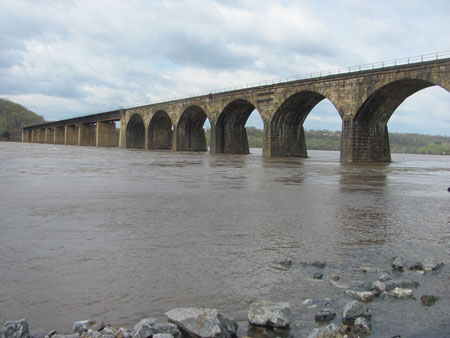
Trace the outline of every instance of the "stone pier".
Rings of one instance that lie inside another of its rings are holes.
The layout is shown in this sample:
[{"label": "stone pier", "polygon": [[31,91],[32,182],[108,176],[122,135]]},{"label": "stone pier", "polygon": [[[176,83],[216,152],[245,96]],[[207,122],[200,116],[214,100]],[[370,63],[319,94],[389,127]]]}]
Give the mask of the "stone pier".
[{"label": "stone pier", "polygon": [[66,125],[65,128],[65,139],[64,144],[67,145],[78,145],[78,137],[79,133],[78,131],[78,127],[74,125]]}]

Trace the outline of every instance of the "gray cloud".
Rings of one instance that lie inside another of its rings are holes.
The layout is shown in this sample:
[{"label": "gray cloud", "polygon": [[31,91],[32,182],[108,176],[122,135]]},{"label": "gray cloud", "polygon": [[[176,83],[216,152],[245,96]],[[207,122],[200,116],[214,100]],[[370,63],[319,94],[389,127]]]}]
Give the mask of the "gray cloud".
[{"label": "gray cloud", "polygon": [[[198,1],[192,2],[164,0],[159,2],[135,0],[125,2],[100,0],[44,1],[7,0],[0,2],[0,94],[25,105],[48,118],[57,119],[79,111],[84,114],[116,106],[138,104],[154,99],[269,79],[442,50],[450,46],[450,38],[447,33],[450,2],[437,0],[431,5],[418,1],[389,1],[365,2],[349,0],[337,3],[330,1],[279,1],[265,0],[233,1]],[[327,108],[321,108],[314,122],[329,121]],[[418,109],[408,108],[408,115],[420,116],[421,105],[417,104]],[[448,107],[450,98],[435,100]]]}]

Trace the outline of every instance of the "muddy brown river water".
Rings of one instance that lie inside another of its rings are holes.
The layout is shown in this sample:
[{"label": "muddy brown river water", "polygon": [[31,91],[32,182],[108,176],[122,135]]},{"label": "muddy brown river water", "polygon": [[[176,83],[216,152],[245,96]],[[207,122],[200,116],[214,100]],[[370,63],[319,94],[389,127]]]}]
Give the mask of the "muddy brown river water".
[{"label": "muddy brown river water", "polygon": [[[307,159],[264,159],[256,148],[251,155],[216,155],[191,153],[149,152],[134,150],[13,143],[0,143],[0,322],[27,318],[32,332],[47,332],[52,329],[69,333],[73,321],[94,318],[131,328],[141,319],[149,316],[164,319],[164,312],[176,307],[214,307],[238,320],[240,337],[247,335],[246,314],[251,300],[263,298],[291,302],[293,316],[292,335],[303,338],[317,326],[313,315],[327,303],[339,314],[334,322],[339,323],[341,310],[350,299],[328,281],[331,273],[341,276],[341,283],[373,282],[384,271],[391,271],[392,258],[399,255],[412,261],[432,256],[446,264],[438,273],[405,272],[403,277],[416,280],[422,285],[415,291],[415,299],[385,301],[378,299],[368,304],[372,312],[373,337],[391,337],[398,334],[403,337],[450,336],[450,192],[450,156],[393,155],[391,164],[340,164],[338,152],[310,151]],[[302,262],[326,261],[323,280],[311,278],[318,269]],[[441,297],[435,305],[426,308],[419,300],[422,294],[433,294]],[[317,307],[302,303],[310,298]],[[292,265],[280,263],[292,259]]]}]

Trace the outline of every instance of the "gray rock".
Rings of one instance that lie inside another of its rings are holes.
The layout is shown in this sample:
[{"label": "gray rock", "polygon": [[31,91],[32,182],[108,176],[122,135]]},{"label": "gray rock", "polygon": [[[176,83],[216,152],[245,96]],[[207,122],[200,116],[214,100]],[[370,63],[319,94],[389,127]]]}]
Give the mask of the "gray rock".
[{"label": "gray rock", "polygon": [[349,303],[345,306],[343,310],[342,321],[344,324],[353,325],[354,321],[359,317],[363,317],[369,320],[371,320],[371,313],[367,306],[357,301],[354,301]]},{"label": "gray rock", "polygon": [[285,328],[290,325],[291,317],[291,312],[289,303],[283,302],[279,302],[277,303],[266,301],[253,302],[255,303],[250,304],[250,309],[248,312],[248,319],[249,323],[258,326],[270,327]]},{"label": "gray rock", "polygon": [[392,290],[396,288],[416,288],[420,285],[418,282],[410,280],[390,280],[385,283],[386,285],[386,291],[390,292]]},{"label": "gray rock", "polygon": [[174,338],[174,336],[170,334],[166,333],[160,333],[156,334],[152,337],[155,338]]},{"label": "gray rock", "polygon": [[215,309],[193,308],[178,308],[166,312],[166,316],[168,317],[170,322],[174,323],[185,333],[189,336],[194,337],[222,338],[235,337],[238,325],[235,321],[227,317]]},{"label": "gray rock", "polygon": [[390,281],[392,277],[387,273],[384,273],[378,277],[378,281],[385,282],[389,281],[389,279]]},{"label": "gray rock", "polygon": [[49,338],[57,334],[58,334],[56,330],[53,330],[49,332],[46,336],[46,337],[50,337]]},{"label": "gray rock", "polygon": [[78,321],[73,324],[73,332],[76,333],[81,334],[88,331],[90,327],[89,320],[84,320],[82,321]]},{"label": "gray rock", "polygon": [[310,334],[307,338],[326,338],[324,337],[330,338],[337,337],[341,337],[340,332],[340,327],[333,323],[325,327],[319,328],[315,328]]},{"label": "gray rock", "polygon": [[373,292],[367,291],[360,292],[351,290],[346,290],[345,293],[348,296],[359,301],[365,302],[369,302],[373,300],[375,296],[375,295]]},{"label": "gray rock", "polygon": [[434,305],[434,304],[439,298],[439,297],[432,295],[422,295],[421,297],[421,301],[424,306],[430,306]]},{"label": "gray rock", "polygon": [[0,337],[3,338],[29,338],[28,324],[26,320],[24,319],[20,319],[22,320],[14,321],[6,321],[0,329]]},{"label": "gray rock", "polygon": [[157,334],[168,334],[172,335],[175,338],[181,338],[182,334],[177,325],[167,322],[158,322],[152,327],[156,330]]},{"label": "gray rock", "polygon": [[374,291],[376,294],[377,295],[381,294],[381,293],[386,291],[386,285],[385,283],[378,280],[374,284],[374,288],[373,286]]},{"label": "gray rock", "polygon": [[314,274],[313,272],[313,278],[316,279],[322,279],[323,275],[323,274],[319,272],[315,272]]},{"label": "gray rock", "polygon": [[389,292],[391,295],[397,298],[406,298],[413,297],[413,290],[411,289],[403,288],[399,288],[397,287],[395,288]]},{"label": "gray rock", "polygon": [[399,257],[395,257],[392,263],[392,266],[393,270],[399,271],[403,271],[404,269],[404,261],[402,257],[398,256]]},{"label": "gray rock", "polygon": [[425,271],[434,271],[439,270],[442,266],[443,268],[444,264],[440,262],[439,262],[434,258],[430,257],[426,257],[428,258],[425,258],[422,264]]},{"label": "gray rock", "polygon": [[317,268],[324,269],[326,265],[326,263],[324,262],[316,261],[312,263],[311,264],[311,265]]},{"label": "gray rock", "polygon": [[407,270],[415,271],[419,271],[423,270],[423,266],[420,262],[416,262],[408,261],[404,264],[404,269]]},{"label": "gray rock", "polygon": [[355,320],[354,325],[352,328],[352,332],[355,333],[360,334],[367,335],[371,334],[371,324],[369,320],[365,318],[361,317],[359,317]]},{"label": "gray rock", "polygon": [[94,331],[100,331],[104,329],[105,325],[104,321],[103,320],[99,320],[95,321],[96,320],[91,320],[89,321],[90,327],[90,329]]},{"label": "gray rock", "polygon": [[327,309],[324,309],[315,314],[315,320],[321,322],[327,322],[331,321],[336,317],[336,313],[332,311]]},{"label": "gray rock", "polygon": [[158,320],[153,318],[145,318],[136,324],[131,334],[132,338],[146,338],[151,337],[155,334],[158,333],[154,327],[155,324],[157,324]]}]

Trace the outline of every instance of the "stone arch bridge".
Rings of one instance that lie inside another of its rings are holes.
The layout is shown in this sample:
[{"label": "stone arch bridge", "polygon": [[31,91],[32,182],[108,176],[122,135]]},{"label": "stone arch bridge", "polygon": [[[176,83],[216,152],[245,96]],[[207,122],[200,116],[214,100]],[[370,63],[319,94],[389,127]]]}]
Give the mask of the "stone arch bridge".
[{"label": "stone arch bridge", "polygon": [[[391,161],[387,124],[389,119],[399,105],[411,95],[427,87],[439,86],[450,92],[450,58],[440,59],[318,77],[216,93],[136,107],[32,126],[11,132],[13,138],[27,142],[109,146],[119,146],[125,148],[154,149],[178,151],[207,151],[204,124],[207,118],[211,124],[210,153],[248,154],[249,150],[245,126],[246,121],[255,108],[259,112],[264,123],[263,155],[270,157],[307,157],[303,123],[310,112],[320,101],[327,99],[334,105],[342,120],[341,162],[387,162]],[[116,135],[114,121],[120,121],[120,136]]]}]

